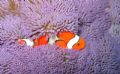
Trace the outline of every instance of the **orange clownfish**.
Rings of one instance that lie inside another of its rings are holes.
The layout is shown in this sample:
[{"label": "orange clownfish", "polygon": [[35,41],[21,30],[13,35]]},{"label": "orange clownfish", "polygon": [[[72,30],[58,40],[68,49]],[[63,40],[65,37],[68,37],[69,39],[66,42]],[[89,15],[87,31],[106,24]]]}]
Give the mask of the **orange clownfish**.
[{"label": "orange clownfish", "polygon": [[44,45],[48,43],[47,38],[47,36],[45,35],[43,36],[38,37],[40,38],[36,38],[32,40],[28,39],[18,39],[18,44],[23,45],[31,46],[32,47],[36,47],[42,45]]},{"label": "orange clownfish", "polygon": [[63,31],[65,32],[60,32],[57,34],[58,35],[53,38],[50,38],[48,43],[50,44],[54,44],[58,46],[58,47],[71,49],[74,50],[80,50],[84,48],[85,46],[85,40],[77,35],[74,34],[74,33],[67,31]]},{"label": "orange clownfish", "polygon": [[85,40],[77,35],[73,33],[68,31],[63,31],[65,32],[59,32],[57,35],[53,36],[52,36],[47,39],[47,36],[45,35],[41,36],[38,38],[32,40],[28,39],[18,39],[18,43],[22,45],[26,45],[25,44],[28,46],[35,47],[47,44],[49,44],[53,45],[54,44],[58,46],[58,47],[71,49],[74,50],[80,50],[84,48],[85,46]]}]

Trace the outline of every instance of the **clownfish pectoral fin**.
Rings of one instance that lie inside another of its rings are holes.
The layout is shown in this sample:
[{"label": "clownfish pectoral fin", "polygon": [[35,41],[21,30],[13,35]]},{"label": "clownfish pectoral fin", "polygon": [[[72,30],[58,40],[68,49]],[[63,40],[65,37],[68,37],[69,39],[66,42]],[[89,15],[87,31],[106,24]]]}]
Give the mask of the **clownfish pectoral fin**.
[{"label": "clownfish pectoral fin", "polygon": [[82,38],[80,38],[78,42],[75,44],[74,44],[72,48],[74,49],[72,50],[80,50],[84,48],[85,46],[85,40]]}]

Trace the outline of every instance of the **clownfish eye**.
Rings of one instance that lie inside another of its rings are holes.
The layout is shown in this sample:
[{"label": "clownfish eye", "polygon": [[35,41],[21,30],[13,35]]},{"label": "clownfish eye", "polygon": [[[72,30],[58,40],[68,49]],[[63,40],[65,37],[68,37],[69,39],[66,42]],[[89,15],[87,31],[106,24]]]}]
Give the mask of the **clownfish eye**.
[{"label": "clownfish eye", "polygon": [[81,43],[77,43],[78,47],[80,44]]}]

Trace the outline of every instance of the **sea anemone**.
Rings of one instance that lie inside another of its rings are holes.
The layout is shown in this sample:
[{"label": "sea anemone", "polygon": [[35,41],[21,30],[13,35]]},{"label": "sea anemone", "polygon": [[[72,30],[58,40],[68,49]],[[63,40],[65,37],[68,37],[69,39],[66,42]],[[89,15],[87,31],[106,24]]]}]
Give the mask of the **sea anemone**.
[{"label": "sea anemone", "polygon": [[28,0],[29,1],[25,0],[27,1],[21,1],[21,15],[22,19],[24,19],[22,24],[25,28],[26,30],[30,30],[29,35],[27,36],[31,37],[33,36],[37,37],[46,33],[50,35],[52,34],[56,34],[60,31],[71,31],[77,33],[79,27],[78,22],[78,11],[75,10],[75,6],[74,1],[61,1],[63,0],[57,1],[32,1],[32,2]]},{"label": "sea anemone", "polygon": [[[109,27],[110,29],[111,23],[111,19],[113,14],[109,13],[108,10],[114,11],[120,5],[118,0],[112,1],[114,0],[1,0],[0,3],[0,74],[118,74],[120,73],[120,69],[119,46],[120,42],[119,41],[119,37],[112,37],[108,32]],[[55,34],[56,34],[60,31],[65,31],[63,30],[71,31],[75,33],[75,34],[79,34],[79,36],[84,38],[86,42],[86,45],[84,49],[80,51],[69,50],[67,49],[62,49],[58,47],[55,45],[45,45],[35,48],[33,48],[25,46],[19,46],[16,41],[18,39],[22,37],[23,38],[36,38],[46,33],[50,35]],[[117,4],[119,5],[117,6],[113,6]],[[109,2],[114,1],[111,3]]]}]

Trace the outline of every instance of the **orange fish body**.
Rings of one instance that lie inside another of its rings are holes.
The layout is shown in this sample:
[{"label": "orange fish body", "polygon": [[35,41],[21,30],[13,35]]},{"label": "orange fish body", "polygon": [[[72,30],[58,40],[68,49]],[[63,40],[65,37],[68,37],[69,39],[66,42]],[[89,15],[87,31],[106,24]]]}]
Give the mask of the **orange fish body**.
[{"label": "orange fish body", "polygon": [[34,44],[34,46],[32,47],[34,47],[47,44],[48,43],[47,36],[45,34],[44,36],[40,36],[40,37],[33,40]]},{"label": "orange fish body", "polygon": [[84,48],[85,46],[85,40],[77,35],[74,34],[74,33],[67,31],[63,31],[65,32],[60,32],[55,36],[51,37],[53,36],[49,37],[49,39],[47,39],[47,35],[40,36],[39,38],[36,38],[32,40],[28,39],[18,39],[18,43],[22,45],[27,44],[25,45],[30,46],[34,48],[35,47],[37,47],[43,45],[49,44],[53,45],[54,44],[58,46],[58,47],[71,49],[74,50],[80,50]]},{"label": "orange fish body", "polygon": [[42,36],[38,37],[40,38],[36,38],[32,40],[28,39],[18,39],[18,44],[23,45],[27,44],[25,45],[30,46],[34,48],[35,47],[47,44],[48,43],[47,38],[47,36],[46,35]]},{"label": "orange fish body", "polygon": [[55,42],[55,43],[58,47],[71,49],[74,50],[80,50],[84,48],[85,47],[85,43],[84,39],[79,37],[79,36],[74,34],[74,33],[68,31],[66,32],[59,32],[57,35],[57,37],[60,39]]}]

